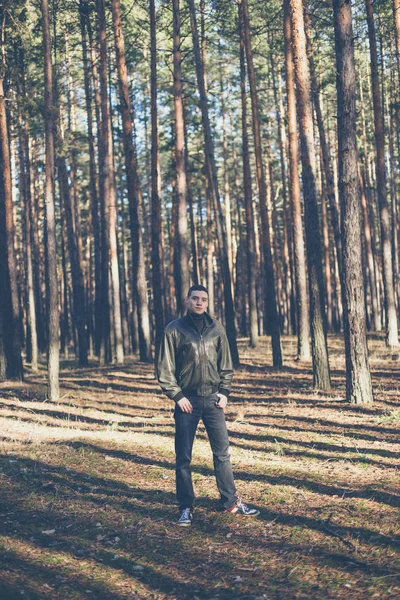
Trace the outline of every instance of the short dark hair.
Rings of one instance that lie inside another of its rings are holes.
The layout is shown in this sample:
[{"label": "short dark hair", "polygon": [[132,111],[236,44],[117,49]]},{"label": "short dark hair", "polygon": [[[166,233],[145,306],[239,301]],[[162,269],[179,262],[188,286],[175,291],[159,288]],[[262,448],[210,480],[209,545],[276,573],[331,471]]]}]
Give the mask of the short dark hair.
[{"label": "short dark hair", "polygon": [[190,287],[188,292],[187,295],[188,299],[191,296],[192,292],[197,291],[202,291],[208,294],[208,291],[206,287],[202,285],[197,284]]}]

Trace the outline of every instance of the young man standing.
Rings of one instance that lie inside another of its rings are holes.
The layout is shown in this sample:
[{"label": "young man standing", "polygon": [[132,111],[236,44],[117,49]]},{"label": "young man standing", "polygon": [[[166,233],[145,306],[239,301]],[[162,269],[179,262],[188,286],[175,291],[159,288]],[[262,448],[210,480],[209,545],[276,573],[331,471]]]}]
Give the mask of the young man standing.
[{"label": "young man standing", "polygon": [[229,443],[224,411],[228,401],[233,373],[231,355],[225,331],[222,325],[207,314],[208,300],[208,292],[204,286],[194,285],[189,290],[186,300],[187,314],[183,317],[173,321],[166,327],[160,349],[157,364],[157,377],[163,392],[176,403],[174,415],[175,421],[176,483],[177,497],[181,513],[177,525],[190,526],[192,522],[194,495],[191,471],[192,448],[198,424],[202,418],[208,435],[213,454],[214,468],[222,508],[225,512],[257,517],[259,511],[249,507],[238,499],[233,476],[229,452]]}]

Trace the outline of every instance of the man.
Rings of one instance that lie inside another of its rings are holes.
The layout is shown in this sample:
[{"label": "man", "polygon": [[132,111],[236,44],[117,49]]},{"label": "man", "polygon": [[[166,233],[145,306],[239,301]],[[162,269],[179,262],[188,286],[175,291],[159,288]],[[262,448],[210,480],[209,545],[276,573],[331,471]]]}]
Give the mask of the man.
[{"label": "man", "polygon": [[199,420],[203,420],[209,439],[213,454],[214,468],[222,508],[225,512],[257,517],[259,511],[249,507],[238,499],[229,454],[229,443],[224,412],[230,391],[233,372],[230,351],[225,331],[222,325],[207,314],[208,300],[208,292],[204,286],[194,285],[189,290],[186,300],[187,315],[172,322],[166,327],[160,348],[157,364],[157,374],[159,383],[164,393],[176,403],[174,415],[175,421],[176,483],[177,497],[181,514],[177,524],[181,526],[192,525],[194,496],[191,471],[192,448]]}]

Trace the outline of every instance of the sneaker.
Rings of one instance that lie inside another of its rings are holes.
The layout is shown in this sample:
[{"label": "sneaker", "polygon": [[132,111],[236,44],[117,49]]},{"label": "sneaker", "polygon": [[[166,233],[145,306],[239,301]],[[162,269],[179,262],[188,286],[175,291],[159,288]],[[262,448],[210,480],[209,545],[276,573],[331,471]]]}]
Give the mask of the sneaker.
[{"label": "sneaker", "polygon": [[236,504],[232,507],[224,511],[227,513],[235,514],[235,513],[246,516],[251,516],[255,517],[259,515],[260,511],[254,508],[251,508],[248,506],[243,502],[239,500],[238,500]]},{"label": "sneaker", "polygon": [[189,508],[185,508],[181,513],[180,517],[177,522],[177,525],[185,527],[193,525],[192,524],[192,522],[193,518],[191,510]]}]

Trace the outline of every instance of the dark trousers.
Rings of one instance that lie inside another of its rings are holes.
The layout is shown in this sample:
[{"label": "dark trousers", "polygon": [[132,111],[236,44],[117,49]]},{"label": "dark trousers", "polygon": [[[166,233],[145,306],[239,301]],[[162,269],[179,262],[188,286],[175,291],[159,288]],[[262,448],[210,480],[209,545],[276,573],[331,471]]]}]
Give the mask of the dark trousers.
[{"label": "dark trousers", "polygon": [[176,469],[176,490],[180,509],[193,508],[194,494],[191,470],[192,450],[198,424],[201,418],[206,429],[213,454],[214,468],[218,488],[221,498],[221,504],[224,509],[230,508],[236,503],[237,498],[229,452],[229,443],[224,411],[215,405],[218,399],[216,393],[206,397],[190,396],[190,401],[194,409],[191,414],[183,412],[177,404],[174,415],[176,427],[175,434]]}]

